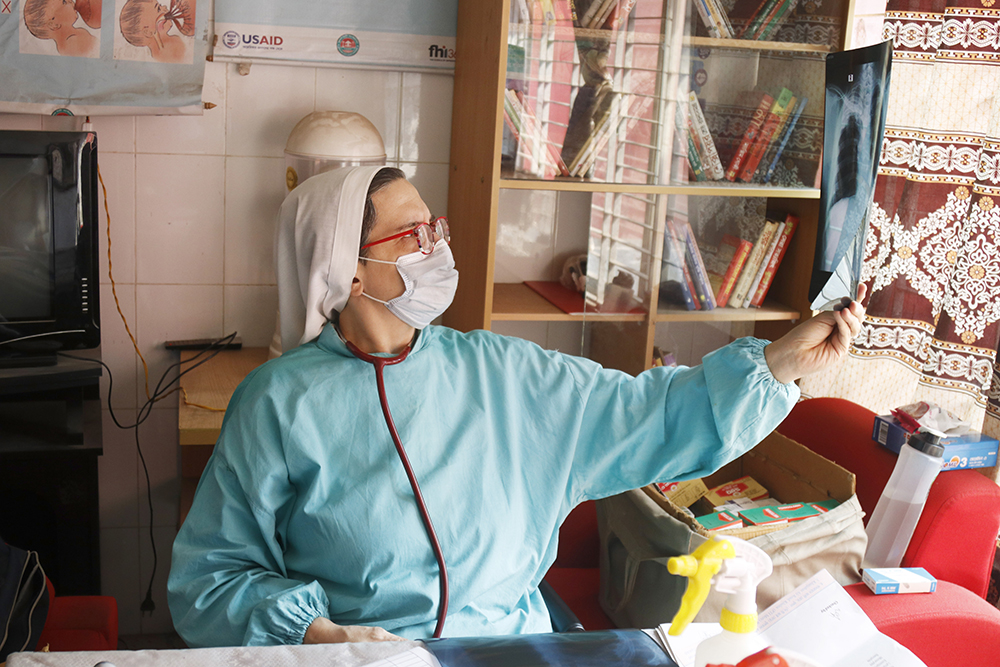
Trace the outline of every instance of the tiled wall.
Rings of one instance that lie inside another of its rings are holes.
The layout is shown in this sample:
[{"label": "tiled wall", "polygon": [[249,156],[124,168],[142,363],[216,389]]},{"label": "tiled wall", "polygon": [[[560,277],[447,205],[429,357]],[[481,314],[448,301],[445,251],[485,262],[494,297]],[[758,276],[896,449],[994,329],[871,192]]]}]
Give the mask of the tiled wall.
[{"label": "tiled wall", "polygon": [[[402,168],[434,213],[446,211],[453,78],[449,75],[254,65],[244,77],[233,64],[207,63],[203,100],[217,105],[199,117],[93,117],[98,136],[100,171],[107,189],[110,218],[111,260],[118,302],[149,368],[150,391],[177,355],[162,349],[165,340],[222,336],[236,330],[246,346],[267,346],[273,332],[277,296],[271,260],[275,216],[286,192],[283,150],[288,134],[298,120],[314,110],[334,109],[361,113],[379,129],[386,146],[388,164]],[[132,430],[117,429],[105,407],[104,454],[100,460],[102,592],[118,598],[121,635],[171,631],[165,588],[178,511],[179,479],[176,393],[157,403],[139,429],[139,443],[148,468],[152,495],[152,523],[146,498],[147,486]],[[142,368],[117,310],[108,273],[104,207],[102,203],[101,268],[102,357],[114,374],[112,406],[120,424],[134,424],[138,408],[146,401]],[[0,129],[79,129],[83,119],[0,114]],[[139,611],[153,568],[150,522],[157,552],[153,595],[156,611],[142,616]],[[107,397],[108,378],[102,379],[102,396]]]}]

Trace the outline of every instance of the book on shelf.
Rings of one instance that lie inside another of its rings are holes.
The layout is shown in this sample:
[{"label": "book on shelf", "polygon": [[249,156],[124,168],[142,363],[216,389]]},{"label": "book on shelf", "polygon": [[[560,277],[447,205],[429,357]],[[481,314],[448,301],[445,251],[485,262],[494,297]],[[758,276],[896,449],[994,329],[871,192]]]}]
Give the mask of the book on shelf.
[{"label": "book on shelf", "polygon": [[763,255],[757,271],[748,284],[747,292],[742,302],[733,306],[744,308],[749,307],[751,301],[761,280],[767,264],[775,250],[786,223],[783,221],[777,222],[778,225],[773,234],[765,252]]},{"label": "book on shelf", "polygon": [[737,35],[738,39],[759,40],[765,40],[773,36],[777,30],[797,4],[797,0],[762,0]]},{"label": "book on shelf", "polygon": [[781,136],[776,146],[774,154],[761,181],[765,184],[769,182],[773,176],[785,147],[788,145],[800,116],[809,99],[803,96],[797,103],[788,120],[782,129]]},{"label": "book on shelf", "polygon": [[733,288],[752,247],[753,243],[730,234],[725,234],[714,254],[705,256],[706,268],[718,308],[726,305]]},{"label": "book on shelf", "polygon": [[616,30],[624,23],[635,4],[637,0],[621,0],[621,2],[613,3],[605,20],[601,22],[600,27],[607,30]]},{"label": "book on shelf", "polygon": [[695,7],[709,35],[714,38],[721,38],[722,34],[718,24],[715,19],[709,7],[709,0],[694,0]]},{"label": "book on shelf", "polygon": [[775,101],[768,93],[759,93],[760,99],[749,121],[738,146],[731,159],[725,174],[726,180],[735,181],[746,159],[747,154],[763,124],[771,107]]},{"label": "book on shelf", "polygon": [[685,243],[679,236],[676,228],[670,225],[668,217],[668,223],[664,234],[663,275],[660,286],[659,301],[670,304],[684,305],[689,310],[700,310],[701,306],[686,258]]},{"label": "book on shelf", "polygon": [[706,181],[708,178],[705,172],[697,143],[697,139],[693,130],[689,127],[686,133],[687,143],[687,158],[691,173],[695,181]]},{"label": "book on shelf", "polygon": [[782,138],[792,116],[799,103],[798,98],[793,96],[787,106],[784,113],[783,113],[766,150],[763,154],[758,166],[751,179],[753,183],[764,183],[769,166],[777,152],[777,148]]},{"label": "book on shelf", "polygon": [[764,41],[771,40],[776,34],[778,30],[788,17],[794,10],[797,5],[798,0],[781,0],[778,4],[765,18],[754,39]]},{"label": "book on shelf", "polygon": [[719,25],[720,37],[726,39],[734,38],[735,34],[728,16],[728,13],[720,0],[706,0],[712,13],[713,17]]},{"label": "book on shelf", "polygon": [[738,179],[745,182],[751,182],[758,166],[772,139],[778,127],[788,112],[789,105],[794,99],[793,92],[786,88],[782,88],[778,96],[774,101],[755,136],[737,175]]},{"label": "book on shelf", "polygon": [[721,163],[718,152],[712,137],[699,100],[694,91],[689,91],[688,99],[689,103],[688,116],[691,127],[696,136],[698,146],[700,150],[699,157],[708,180],[722,180],[725,175],[725,170]]},{"label": "book on shelf", "polygon": [[569,171],[559,154],[551,143],[544,138],[529,104],[521,92],[511,88],[506,88],[504,100],[504,120],[519,144],[519,154],[523,160],[523,170],[547,178],[559,175],[569,176]]},{"label": "book on shelf", "polygon": [[785,221],[785,226],[779,238],[776,249],[770,258],[764,271],[760,282],[750,302],[750,306],[755,307],[761,306],[774,279],[777,270],[786,252],[799,223],[799,218],[793,214],[787,214]]},{"label": "book on shelf", "polygon": [[778,226],[777,222],[766,220],[762,229],[751,250],[729,299],[729,303],[732,307],[740,308],[750,287],[750,283],[755,277],[765,254],[770,246],[771,241]]},{"label": "book on shelf", "polygon": [[713,310],[716,306],[716,302],[707,271],[692,228],[687,220],[682,217],[676,217],[668,216],[666,220],[667,229],[671,231],[673,237],[683,244],[685,264],[694,287],[695,295],[702,310]]}]

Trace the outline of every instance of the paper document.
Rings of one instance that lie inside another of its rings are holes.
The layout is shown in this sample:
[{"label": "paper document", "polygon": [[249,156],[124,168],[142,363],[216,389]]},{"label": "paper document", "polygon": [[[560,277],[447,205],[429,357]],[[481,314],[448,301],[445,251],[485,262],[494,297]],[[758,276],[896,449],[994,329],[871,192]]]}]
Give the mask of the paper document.
[{"label": "paper document", "polygon": [[[791,657],[800,657],[823,667],[927,667],[912,652],[879,631],[857,603],[826,570],[822,570],[758,615],[758,632],[766,643],[780,650],[785,649],[794,653]],[[646,632],[662,646],[680,667],[694,667],[696,646],[702,641],[720,632],[720,625],[713,623],[691,623],[680,636],[668,636],[669,622]]]},{"label": "paper document", "polygon": [[877,665],[881,667],[927,667],[913,653],[894,640],[880,632],[856,602],[826,570],[822,570],[759,615],[758,631],[773,646],[791,649],[827,667],[856,667],[862,665]]},{"label": "paper document", "polygon": [[365,665],[365,667],[440,667],[440,664],[433,654],[422,646],[418,646],[401,653],[393,655]]}]

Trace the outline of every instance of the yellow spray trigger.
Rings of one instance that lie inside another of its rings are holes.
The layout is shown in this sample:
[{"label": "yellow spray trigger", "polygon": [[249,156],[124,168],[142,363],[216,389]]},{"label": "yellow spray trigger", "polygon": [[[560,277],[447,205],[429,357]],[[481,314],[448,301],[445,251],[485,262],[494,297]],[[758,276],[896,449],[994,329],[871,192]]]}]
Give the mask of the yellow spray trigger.
[{"label": "yellow spray trigger", "polygon": [[722,566],[722,561],[735,556],[735,550],[732,544],[727,540],[714,536],[695,550],[692,554],[669,558],[667,564],[669,573],[689,578],[687,588],[682,598],[679,610],[672,621],[668,634],[674,636],[680,635],[698,612],[705,601],[711,588],[711,582]]}]

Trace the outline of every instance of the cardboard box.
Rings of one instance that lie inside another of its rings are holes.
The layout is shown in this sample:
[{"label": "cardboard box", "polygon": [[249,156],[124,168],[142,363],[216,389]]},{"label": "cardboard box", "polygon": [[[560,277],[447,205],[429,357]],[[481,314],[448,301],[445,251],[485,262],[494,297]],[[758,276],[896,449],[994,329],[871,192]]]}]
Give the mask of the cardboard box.
[{"label": "cardboard box", "polygon": [[752,500],[767,498],[769,494],[768,490],[750,476],[743,476],[736,479],[727,481],[722,484],[710,488],[704,495],[705,500],[713,506],[723,505],[727,500],[738,498],[748,498]]},{"label": "cardboard box", "polygon": [[657,483],[656,486],[661,492],[666,497],[676,504],[682,507],[689,507],[707,493],[708,488],[700,478],[695,480],[666,483]]},{"label": "cardboard box", "polygon": [[[992,467],[997,464],[998,440],[976,432],[971,432],[963,435],[948,437],[941,440],[944,449],[942,471],[970,468]],[[880,415],[875,417],[872,439],[897,454],[910,435],[892,415]]]},{"label": "cardboard box", "polygon": [[935,592],[936,588],[936,579],[923,568],[917,567],[909,568],[867,568],[863,570],[863,580],[872,592],[877,595],[888,594],[923,593]]},{"label": "cardboard box", "polygon": [[[850,471],[774,431],[752,450],[702,480],[711,488],[748,475],[769,490],[771,496],[781,501],[809,503],[835,500],[840,503],[850,500],[855,494],[855,476]],[[694,532],[706,537],[712,534],[663,495],[653,485],[643,489],[646,495],[672,517]],[[748,539],[783,528],[785,524],[774,526],[755,526],[729,529],[725,533],[744,539]]]}]

